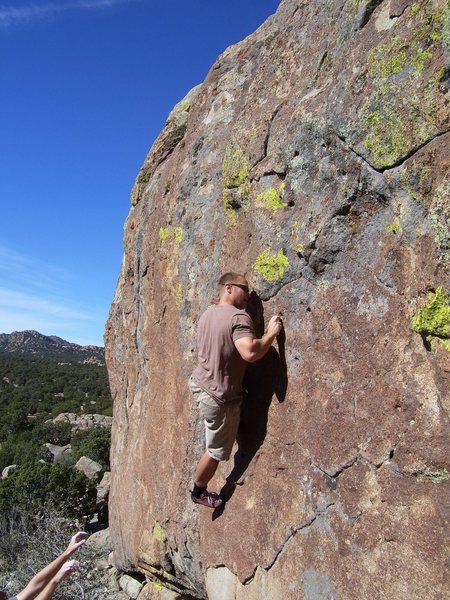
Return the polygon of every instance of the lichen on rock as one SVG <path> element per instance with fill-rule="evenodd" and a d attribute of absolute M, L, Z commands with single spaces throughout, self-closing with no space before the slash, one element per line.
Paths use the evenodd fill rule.
<path fill-rule="evenodd" d="M 223 183 L 226 188 L 240 187 L 245 183 L 250 171 L 250 161 L 248 157 L 239 145 L 238 146 L 232 143 L 227 145 L 223 162 L 222 170 Z"/>
<path fill-rule="evenodd" d="M 413 317 L 411 322 L 413 330 L 420 334 L 429 341 L 438 340 L 443 344 L 446 349 L 450 351 L 450 292 L 444 291 L 442 287 L 438 287 L 435 292 L 428 292 L 428 304 L 420 308 L 418 314 Z"/>
<path fill-rule="evenodd" d="M 430 8 L 430 2 L 423 2 L 419 11 L 411 10 L 411 29 L 401 36 L 397 35 L 388 41 L 383 41 L 369 53 L 367 61 L 367 72 L 373 83 L 373 90 L 370 98 L 365 102 L 362 112 L 362 116 L 367 129 L 364 145 L 371 155 L 374 162 L 382 168 L 393 165 L 412 150 L 439 133 L 442 125 L 441 107 L 442 101 L 436 81 L 436 75 L 430 78 L 427 85 L 423 86 L 421 76 L 426 64 L 430 63 L 434 52 L 442 47 L 443 10 Z"/>
<path fill-rule="evenodd" d="M 159 238 L 162 244 L 163 243 L 164 243 L 170 235 L 170 228 L 168 227 L 161 227 L 159 231 Z"/>
<path fill-rule="evenodd" d="M 223 196 L 223 203 L 226 215 L 232 224 L 236 224 L 237 220 L 237 212 L 245 203 L 249 196 L 250 190 L 248 178 L 251 166 L 249 157 L 237 143 L 233 142 L 229 142 L 226 148 L 222 166 Z"/>
<path fill-rule="evenodd" d="M 260 275 L 265 281 L 277 281 L 283 279 L 285 270 L 289 265 L 288 259 L 283 252 L 283 250 L 279 250 L 276 254 L 271 254 L 269 250 L 265 249 L 257 257 L 253 264 L 254 271 Z"/>
<path fill-rule="evenodd" d="M 256 200 L 257 204 L 261 205 L 265 208 L 275 213 L 281 208 L 285 208 L 287 205 L 283 200 L 285 186 L 284 182 L 280 184 L 278 189 L 271 187 L 264 191 L 260 193 L 256 196 Z"/>

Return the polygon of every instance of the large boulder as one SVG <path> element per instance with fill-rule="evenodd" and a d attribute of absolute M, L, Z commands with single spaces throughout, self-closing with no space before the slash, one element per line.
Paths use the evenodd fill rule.
<path fill-rule="evenodd" d="M 119 581 L 121 589 L 126 593 L 131 600 L 136 600 L 138 597 L 143 586 L 143 583 L 130 576 L 126 574 L 121 577 Z"/>
<path fill-rule="evenodd" d="M 361 598 L 403 600 L 445 597 L 445 517 L 442 499 L 449 489 L 448 430 L 450 364 L 448 324 L 449 241 L 449 139 L 448 80 L 449 8 L 444 0 L 310 1 L 282 0 L 278 10 L 254 34 L 222 53 L 188 104 L 187 117 L 173 135 L 174 121 L 161 133 L 138 175 L 125 228 L 123 265 L 106 331 L 106 356 L 114 401 L 111 462 L 110 529 L 116 563 L 120 569 L 138 570 L 181 595 L 217 600 Z M 221 466 L 211 485 L 231 496 L 224 511 L 212 514 L 190 502 L 193 470 L 203 448 L 203 433 L 186 382 L 196 362 L 196 321 L 212 300 L 220 273 L 230 269 L 246 273 L 256 294 L 251 309 L 259 332 L 272 313 L 282 313 L 287 337 L 262 360 L 248 369 L 239 443 L 233 460 Z"/>
<path fill-rule="evenodd" d="M 66 446 L 61 446 L 49 443 L 45 443 L 44 445 L 51 456 L 54 463 L 61 464 L 72 465 L 74 462 L 72 450 L 70 444 L 64 445 Z"/>
<path fill-rule="evenodd" d="M 9 465 L 3 468 L 0 479 L 4 480 L 14 473 L 19 469 L 19 465 L 13 464 L 14 465 Z"/>
<path fill-rule="evenodd" d="M 86 547 L 90 548 L 96 555 L 103 557 L 107 557 L 111 550 L 111 542 L 110 540 L 109 529 L 106 528 L 92 533 L 86 541 Z M 106 558 L 105 559 L 106 565 L 108 565 Z"/>
<path fill-rule="evenodd" d="M 95 461 L 85 456 L 83 456 L 75 463 L 74 468 L 81 472 L 85 474 L 88 479 L 97 480 L 100 475 L 102 471 L 102 466 Z"/>

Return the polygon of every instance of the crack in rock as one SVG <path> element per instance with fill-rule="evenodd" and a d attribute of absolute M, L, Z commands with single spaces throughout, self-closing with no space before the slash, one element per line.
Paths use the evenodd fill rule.
<path fill-rule="evenodd" d="M 437 133 L 432 137 L 426 140 L 417 146 L 411 149 L 411 151 L 391 164 L 384 167 L 377 167 L 373 165 L 352 147 L 342 135 L 337 134 L 338 139 L 342 142 L 344 146 L 348 149 L 367 165 L 373 170 L 382 174 L 385 172 L 401 166 L 421 150 L 436 139 L 447 134 L 450 130 L 446 130 Z"/>
<path fill-rule="evenodd" d="M 263 154 L 261 158 L 257 159 L 253 165 L 252 164 L 251 170 L 253 170 L 263 161 L 268 157 L 268 148 L 269 140 L 271 135 L 271 131 L 273 123 L 277 115 L 285 103 L 280 103 L 275 109 L 271 116 L 269 121 L 267 125 L 267 130 L 265 138 L 263 144 Z M 280 173 L 273 172 L 278 175 Z M 283 174 L 281 175 L 286 175 L 285 171 Z M 266 175 L 265 172 L 262 176 Z M 250 179 L 251 182 L 253 179 Z"/>
<path fill-rule="evenodd" d="M 144 575 L 148 576 L 155 581 L 160 583 L 165 587 L 172 591 L 180 594 L 187 600 L 205 600 L 203 591 L 198 591 L 185 574 L 185 581 L 183 581 L 179 578 L 166 571 L 161 567 L 155 566 L 142 559 L 139 565 L 139 569 Z"/>
<path fill-rule="evenodd" d="M 316 83 L 318 78 L 319 78 L 320 72 L 324 63 L 328 57 L 328 48 L 322 55 L 317 68 L 315 76 L 313 82 Z"/>
<path fill-rule="evenodd" d="M 356 456 L 337 468 L 329 471 L 312 462 L 311 463 L 312 467 L 318 470 L 332 480 L 336 480 L 344 471 L 350 468 L 361 458 L 358 453 Z"/>
<path fill-rule="evenodd" d="M 266 566 L 257 565 L 254 570 L 253 574 L 248 578 L 243 581 L 243 585 L 249 585 L 255 577 L 257 569 L 261 568 L 268 572 L 270 571 L 277 562 L 295 536 L 300 532 L 312 527 L 318 518 L 324 517 L 335 505 L 334 501 L 328 504 L 322 509 L 318 509 L 314 515 L 303 523 L 295 527 L 291 527 L 288 535 L 275 554 L 271 562 Z"/>

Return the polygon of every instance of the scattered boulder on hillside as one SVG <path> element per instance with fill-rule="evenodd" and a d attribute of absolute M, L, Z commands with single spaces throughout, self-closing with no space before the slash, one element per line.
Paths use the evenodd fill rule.
<path fill-rule="evenodd" d="M 15 464 L 7 466 L 2 470 L 1 478 L 2 480 L 7 478 L 10 475 L 14 473 L 18 470 L 19 466 Z"/>
<path fill-rule="evenodd" d="M 102 467 L 100 464 L 85 456 L 82 456 L 75 465 L 75 468 L 86 475 L 89 479 L 93 479 L 93 480 L 97 479 L 99 475 L 102 471 Z"/>
<path fill-rule="evenodd" d="M 46 423 L 69 423 L 72 429 L 72 433 L 98 427 L 107 429 L 111 429 L 113 417 L 99 414 L 92 414 L 78 415 L 74 413 L 62 413 L 53 419 L 46 421 Z"/>
<path fill-rule="evenodd" d="M 72 465 L 74 462 L 72 450 L 70 443 L 64 446 L 60 446 L 53 444 L 49 443 L 45 443 L 44 445 L 52 456 L 53 463 L 60 464 Z"/>

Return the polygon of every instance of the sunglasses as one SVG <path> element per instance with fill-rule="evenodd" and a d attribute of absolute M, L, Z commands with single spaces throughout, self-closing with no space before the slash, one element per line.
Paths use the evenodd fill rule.
<path fill-rule="evenodd" d="M 226 284 L 229 285 L 231 285 L 237 287 L 241 289 L 247 294 L 250 292 L 249 288 L 247 285 L 235 283 L 230 282 Z"/>

